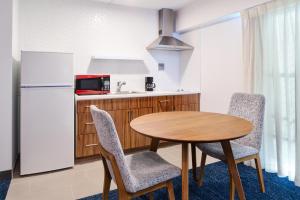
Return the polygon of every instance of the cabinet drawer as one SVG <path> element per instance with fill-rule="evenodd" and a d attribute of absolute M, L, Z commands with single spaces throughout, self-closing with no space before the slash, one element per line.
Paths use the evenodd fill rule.
<path fill-rule="evenodd" d="M 92 113 L 85 112 L 87 113 L 78 113 L 77 116 L 77 132 L 79 135 L 86 134 L 95 134 L 97 133 L 93 121 L 91 114 Z"/>
<path fill-rule="evenodd" d="M 106 110 L 112 110 L 113 108 L 112 100 L 108 99 L 110 100 L 94 100 L 82 101 L 78 101 L 77 104 L 77 112 L 80 113 L 86 113 L 90 112 L 90 106 L 93 105 L 97 106 L 99 109 Z"/>
<path fill-rule="evenodd" d="M 96 155 L 100 155 L 100 151 L 98 138 L 97 134 L 86 134 L 88 135 L 83 135 L 77 136 L 77 157 L 84 157 Z"/>
<path fill-rule="evenodd" d="M 97 132 L 94 124 L 91 120 L 91 122 L 78 123 L 78 131 L 79 135 L 92 134 L 96 134 Z"/>
<path fill-rule="evenodd" d="M 97 133 L 94 122 L 93 121 L 91 113 L 85 112 L 87 113 L 78 113 L 77 116 L 77 132 L 79 135 L 92 134 L 97 134 Z M 116 112 L 118 111 L 105 111 L 108 112 L 110 114 L 117 128 L 118 126 L 118 124 L 122 123 L 117 119 Z M 117 130 L 119 130 L 118 127 Z"/>

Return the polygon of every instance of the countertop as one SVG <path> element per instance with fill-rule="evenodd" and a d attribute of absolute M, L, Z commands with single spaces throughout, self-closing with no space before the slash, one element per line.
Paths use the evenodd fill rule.
<path fill-rule="evenodd" d="M 104 95 L 75 95 L 75 99 L 76 101 L 87 100 L 107 99 L 129 98 L 145 97 L 158 96 L 164 96 L 183 95 L 196 94 L 201 93 L 198 91 L 155 91 L 151 92 L 144 92 L 124 94 L 121 93 L 121 94 L 112 93 Z"/>

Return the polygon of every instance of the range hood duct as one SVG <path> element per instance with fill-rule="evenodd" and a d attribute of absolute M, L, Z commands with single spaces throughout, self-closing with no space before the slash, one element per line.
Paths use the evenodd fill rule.
<path fill-rule="evenodd" d="M 172 35 L 175 31 L 175 14 L 173 10 L 164 8 L 164 9 L 159 10 L 159 38 L 154 41 L 154 42 L 147 47 L 148 50 L 162 50 L 175 51 L 192 50 L 193 48 L 192 46 L 185 43 L 172 36 Z"/>

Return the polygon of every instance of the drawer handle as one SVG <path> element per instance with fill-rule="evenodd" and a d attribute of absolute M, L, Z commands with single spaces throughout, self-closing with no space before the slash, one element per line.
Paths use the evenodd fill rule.
<path fill-rule="evenodd" d="M 94 125 L 94 122 L 87 122 L 89 123 L 85 123 L 85 125 Z"/>
<path fill-rule="evenodd" d="M 166 103 L 170 101 L 171 100 L 161 100 L 160 103 Z"/>
<path fill-rule="evenodd" d="M 87 144 L 89 145 L 85 145 L 85 147 L 89 147 L 98 146 L 98 144 Z"/>
<path fill-rule="evenodd" d="M 131 117 L 132 111 L 128 111 L 128 123 L 130 123 L 131 119 Z"/>

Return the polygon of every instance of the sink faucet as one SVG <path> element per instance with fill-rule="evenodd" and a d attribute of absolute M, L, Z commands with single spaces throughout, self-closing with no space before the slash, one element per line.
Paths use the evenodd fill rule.
<path fill-rule="evenodd" d="M 121 92 L 121 87 L 124 85 L 126 85 L 126 82 L 124 81 L 118 81 L 117 84 L 117 92 Z"/>

